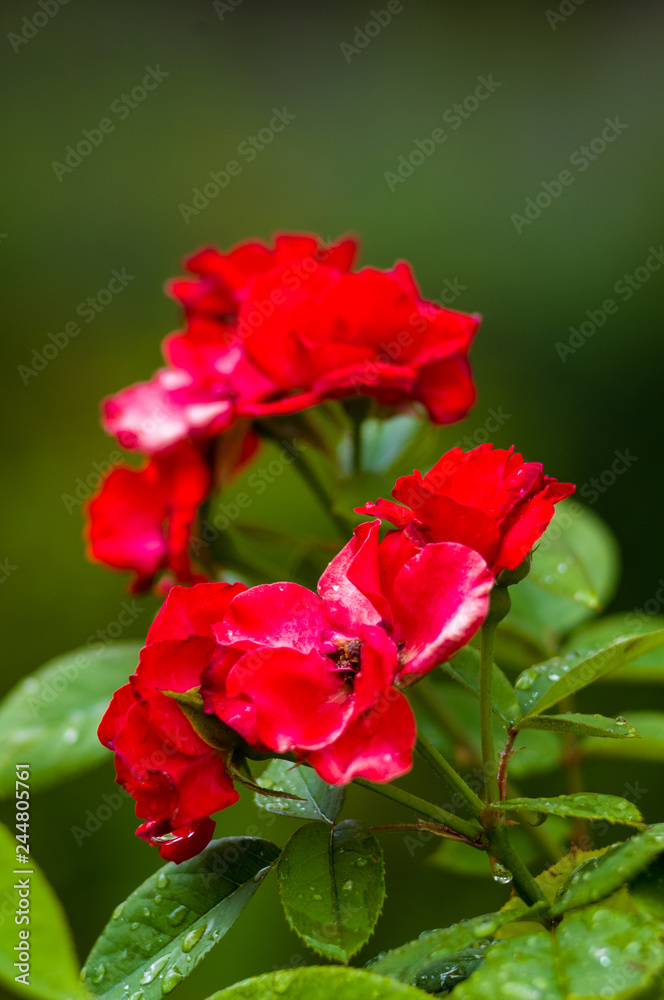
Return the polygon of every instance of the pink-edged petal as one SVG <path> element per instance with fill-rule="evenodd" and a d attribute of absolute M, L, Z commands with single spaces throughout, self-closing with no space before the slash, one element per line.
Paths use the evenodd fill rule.
<path fill-rule="evenodd" d="M 146 642 L 148 644 L 159 641 L 180 640 L 196 635 L 213 638 L 212 627 L 224 617 L 232 600 L 247 589 L 243 583 L 228 584 L 224 583 L 202 583 L 192 587 L 175 586 L 171 588 L 165 601 L 148 631 Z"/>
<path fill-rule="evenodd" d="M 318 647 L 322 629 L 326 626 L 322 601 L 317 595 L 300 585 L 291 583 L 277 583 L 257 586 L 245 591 L 234 598 L 222 621 L 213 630 L 219 643 L 231 645 L 239 649 L 250 650 L 265 646 L 289 647 L 300 652 L 308 652 Z"/>
<path fill-rule="evenodd" d="M 394 688 L 390 688 L 374 708 L 355 719 L 338 739 L 329 745 L 309 755 L 308 760 L 323 780 L 332 784 L 346 784 L 358 776 L 377 782 L 388 782 L 408 772 L 412 766 L 412 754 L 416 739 L 416 726 L 412 711 L 405 696 Z"/>
<path fill-rule="evenodd" d="M 338 628 L 354 633 L 360 625 L 375 625 L 385 618 L 389 619 L 389 606 L 382 590 L 378 554 L 380 521 L 365 522 L 354 529 L 354 536 L 330 563 L 319 580 L 318 591 L 325 605 L 325 612 L 330 622 Z"/>
<path fill-rule="evenodd" d="M 494 577 L 483 558 L 476 552 L 462 545 L 444 542 L 430 544 L 403 566 L 394 579 L 392 590 L 392 604 L 395 624 L 394 639 L 403 643 L 400 678 L 414 679 L 449 658 L 470 640 L 486 617 Z"/>
<path fill-rule="evenodd" d="M 227 693 L 229 697 L 242 696 L 250 700 L 255 709 L 257 730 L 263 743 L 277 752 L 318 749 L 340 734 L 353 712 L 352 694 L 332 661 L 316 652 L 301 653 L 292 649 L 265 648 L 248 653 L 238 661 L 229 673 L 227 680 Z"/>

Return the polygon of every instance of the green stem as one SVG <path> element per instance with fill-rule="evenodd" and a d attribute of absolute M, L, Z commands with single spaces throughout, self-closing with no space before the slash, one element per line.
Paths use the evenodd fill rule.
<path fill-rule="evenodd" d="M 485 794 L 487 802 L 497 802 L 500 797 L 497 769 L 497 759 L 494 741 L 493 727 L 492 682 L 494 637 L 497 623 L 490 614 L 481 630 L 481 646 L 479 680 L 480 724 L 482 758 L 484 774 Z"/>
<path fill-rule="evenodd" d="M 364 779 L 356 778 L 354 784 L 368 789 L 442 825 L 458 833 L 463 837 L 472 841 L 476 840 L 482 832 L 481 827 L 477 824 L 459 817 L 454 814 L 391 784 L 375 784 Z"/>
<path fill-rule="evenodd" d="M 524 863 L 511 845 L 506 827 L 502 823 L 491 830 L 486 831 L 492 851 L 500 862 L 512 874 L 514 886 L 523 900 L 530 905 L 539 902 L 546 901 L 546 897 Z"/>
<path fill-rule="evenodd" d="M 421 732 L 417 740 L 417 750 L 430 766 L 446 783 L 451 791 L 460 795 L 466 803 L 474 817 L 480 816 L 484 808 L 484 804 L 449 763 Z"/>

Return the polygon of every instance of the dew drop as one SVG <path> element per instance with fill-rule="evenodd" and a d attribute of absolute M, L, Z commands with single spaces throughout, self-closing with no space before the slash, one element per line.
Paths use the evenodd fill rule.
<path fill-rule="evenodd" d="M 126 906 L 126 902 L 122 902 L 113 911 L 111 919 L 116 920 L 120 918 Z"/>
<path fill-rule="evenodd" d="M 530 676 L 525 674 L 520 677 L 516 680 L 515 688 L 520 691 L 527 691 L 531 690 L 533 686 L 533 682 Z"/>
<path fill-rule="evenodd" d="M 157 905 L 161 904 L 163 900 L 163 896 L 161 894 L 157 893 L 154 897 L 154 901 Z"/>
<path fill-rule="evenodd" d="M 623 717 L 617 717 L 615 721 L 616 721 L 616 724 L 623 726 L 623 725 L 627 725 L 627 720 Z"/>
<path fill-rule="evenodd" d="M 165 888 L 169 885 L 170 881 L 169 877 L 163 873 L 156 879 L 156 886 L 161 889 Z"/>
<path fill-rule="evenodd" d="M 147 907 L 143 907 L 142 910 L 144 917 L 148 918 L 151 916 L 151 912 L 149 908 Z"/>
<path fill-rule="evenodd" d="M 95 984 L 100 983 L 103 979 L 105 975 L 106 969 L 104 964 L 100 964 L 97 968 L 95 975 L 91 977 L 91 981 Z"/>
<path fill-rule="evenodd" d="M 492 876 L 495 881 L 501 884 L 508 884 L 512 882 L 513 876 L 509 869 L 499 863 L 495 863 L 492 870 Z"/>
<path fill-rule="evenodd" d="M 365 867 L 368 863 L 367 859 L 363 857 L 359 857 L 355 863 L 356 867 L 361 868 Z"/>
<path fill-rule="evenodd" d="M 161 989 L 163 996 L 173 991 L 178 984 L 183 980 L 184 976 L 178 969 L 174 968 L 165 973 L 161 981 Z"/>
<path fill-rule="evenodd" d="M 137 921 L 135 921 L 130 924 L 130 928 L 133 932 L 134 931 L 138 930 L 140 927 L 140 923 Z"/>
<path fill-rule="evenodd" d="M 129 1000 L 144 1000 L 144 993 L 143 991 L 139 991 L 137 992 L 132 994 L 129 998 Z"/>
<path fill-rule="evenodd" d="M 175 926 L 180 924 L 184 919 L 188 911 L 186 906 L 181 905 L 175 908 L 172 912 L 168 914 L 168 922 Z"/>
<path fill-rule="evenodd" d="M 352 890 L 353 888 L 353 884 L 352 880 L 347 880 L 343 885 L 343 890 L 347 892 Z"/>
<path fill-rule="evenodd" d="M 322 895 L 318 893 L 314 893 L 312 897 L 313 900 L 318 901 L 322 901 Z"/>
<path fill-rule="evenodd" d="M 200 940 L 204 933 L 205 929 L 202 925 L 193 929 L 186 934 L 182 943 L 182 950 L 186 953 L 190 952 Z"/>
<path fill-rule="evenodd" d="M 168 956 L 163 956 L 162 958 L 158 959 L 149 966 L 145 971 L 140 981 L 141 985 L 146 985 L 152 982 L 162 970 L 168 961 Z"/>

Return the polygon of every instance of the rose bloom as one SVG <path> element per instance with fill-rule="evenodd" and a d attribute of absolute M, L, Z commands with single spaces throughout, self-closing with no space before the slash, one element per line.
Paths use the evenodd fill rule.
<path fill-rule="evenodd" d="M 149 632 L 136 673 L 115 696 L 98 730 L 103 743 L 115 751 L 117 779 L 136 800 L 137 815 L 145 820 L 137 833 L 158 846 L 163 857 L 180 862 L 201 850 L 213 835 L 211 815 L 237 799 L 231 778 L 233 754 L 288 755 L 295 761 L 307 761 L 326 782 L 345 783 L 357 777 L 386 782 L 410 770 L 416 734 L 415 719 L 402 689 L 452 655 L 471 638 L 486 616 L 493 578 L 480 554 L 456 543 L 423 544 L 395 531 L 391 543 L 379 545 L 380 521 L 362 525 L 322 575 L 318 595 L 294 583 L 280 583 L 246 589 L 243 584 L 205 583 L 189 588 L 173 587 Z M 196 726 L 172 693 L 201 694 Z"/>
<path fill-rule="evenodd" d="M 423 405 L 434 423 L 451 423 L 464 417 L 476 398 L 466 355 L 479 324 L 479 318 L 444 308 L 421 297 L 409 264 L 401 262 L 386 271 L 370 268 L 352 270 L 359 245 L 351 237 L 326 247 L 317 236 L 280 233 L 271 247 L 257 241 L 246 241 L 227 252 L 206 247 L 185 261 L 194 277 L 172 280 L 168 290 L 184 308 L 186 328 L 166 338 L 163 348 L 168 367 L 159 371 L 151 381 L 133 386 L 104 401 L 103 424 L 126 447 L 152 453 L 185 438 L 199 441 L 225 431 L 237 416 L 255 418 L 296 412 L 330 398 L 367 394 L 387 406 L 400 408 L 415 401 Z"/>
<path fill-rule="evenodd" d="M 496 449 L 488 442 L 466 453 L 456 447 L 443 456 L 425 476 L 418 471 L 398 479 L 391 495 L 400 503 L 380 498 L 354 509 L 359 513 L 384 519 L 403 529 L 411 527 L 426 542 L 456 541 L 470 547 L 482 555 L 497 577 L 502 570 L 513 570 L 522 563 L 553 517 L 555 504 L 571 495 L 575 488 L 573 484 L 563 483 L 544 475 L 541 463 L 523 462 L 522 455 L 512 450 Z"/>
<path fill-rule="evenodd" d="M 359 776 L 375 781 L 389 781 L 410 770 L 417 727 L 402 689 L 457 652 L 474 635 L 486 616 L 493 579 L 483 559 L 467 547 L 452 543 L 425 544 L 399 533 L 379 546 L 379 521 L 357 527 L 353 538 L 332 561 L 319 581 L 318 596 L 297 584 L 283 583 L 255 587 L 236 596 L 214 632 L 224 653 L 203 675 L 202 692 L 206 708 L 240 733 L 248 743 L 307 760 L 327 783 L 346 783 Z"/>

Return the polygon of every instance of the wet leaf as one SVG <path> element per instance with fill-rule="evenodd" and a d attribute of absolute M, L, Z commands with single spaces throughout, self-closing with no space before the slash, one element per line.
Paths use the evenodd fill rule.
<path fill-rule="evenodd" d="M 343 805 L 345 794 L 345 787 L 326 784 L 313 769 L 305 766 L 297 766 L 290 762 L 276 759 L 271 761 L 259 780 L 260 785 L 274 792 L 280 790 L 299 797 L 300 801 L 285 798 L 273 797 L 268 798 L 257 793 L 254 801 L 263 810 L 275 814 L 302 819 L 319 820 L 332 824 L 336 819 Z"/>
<path fill-rule="evenodd" d="M 590 736 L 617 739 L 638 738 L 639 734 L 635 728 L 627 723 L 625 719 L 611 719 L 598 715 L 588 715 L 573 713 L 566 713 L 561 715 L 544 715 L 527 717 L 516 724 L 519 729 L 532 729 L 574 734 L 582 736 Z"/>
<path fill-rule="evenodd" d="M 354 820 L 346 820 L 334 827 L 321 823 L 313 823 L 300 828 L 288 842 L 279 861 L 278 874 L 281 899 L 290 925 L 313 950 L 329 958 L 345 962 L 362 947 L 371 935 L 381 910 L 385 896 L 383 859 L 380 845 L 368 827 Z"/>
<path fill-rule="evenodd" d="M 273 843 L 257 838 L 226 838 L 212 842 L 199 856 L 179 864 L 169 863 L 148 879 L 119 905 L 91 951 L 83 971 L 84 981 L 93 994 L 106 1000 L 160 1000 L 184 979 L 228 930 L 259 886 L 281 852 Z"/>
<path fill-rule="evenodd" d="M 256 977 L 236 984 L 213 995 L 208 1000 L 353 1000 L 423 1000 L 424 995 L 421 991 L 387 978 L 359 969 L 330 966 L 326 967 L 313 966 L 294 970 L 283 970 Z"/>
<path fill-rule="evenodd" d="M 505 811 L 526 811 L 563 817 L 578 817 L 640 827 L 645 823 L 640 812 L 632 802 L 617 796 L 598 793 L 576 793 L 552 797 L 530 798 L 525 797 L 509 799 L 499 803 L 494 803 L 495 807 Z"/>

